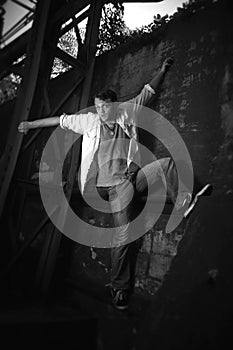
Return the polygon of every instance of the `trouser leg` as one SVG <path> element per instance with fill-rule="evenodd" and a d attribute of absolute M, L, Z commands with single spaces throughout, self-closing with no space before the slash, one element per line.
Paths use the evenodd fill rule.
<path fill-rule="evenodd" d="M 112 266 L 111 273 L 111 285 L 114 289 L 129 290 L 133 290 L 135 273 L 136 260 L 139 247 L 139 243 L 140 242 L 136 241 L 119 247 L 115 247 L 111 249 L 111 262 Z"/>
<path fill-rule="evenodd" d="M 112 189 L 109 196 L 116 232 L 114 239 L 113 246 L 111 250 L 111 284 L 114 289 L 131 290 L 134 284 L 134 274 L 137 252 L 138 242 L 134 242 L 125 244 L 123 243 L 129 240 L 130 230 L 130 221 L 133 215 L 134 191 L 132 184 L 127 180 L 121 184 Z"/>
<path fill-rule="evenodd" d="M 127 244 L 123 243 L 128 240 L 130 233 L 130 220 L 133 214 L 134 204 L 137 197 L 131 194 L 133 190 L 132 183 L 126 180 L 124 183 L 118 186 L 110 192 L 110 203 L 116 228 L 115 246 L 111 250 L 111 262 L 112 266 L 111 273 L 111 283 L 113 288 L 128 290 L 132 288 L 134 283 L 134 273 L 135 269 L 137 252 L 139 247 L 139 241 L 134 242 Z M 148 187 L 161 181 L 163 186 L 167 187 L 167 192 L 172 201 L 175 201 L 178 185 L 178 181 L 177 172 L 173 160 L 170 158 L 163 158 L 147 165 L 140 170 L 136 176 L 135 185 L 137 192 L 143 192 Z M 111 201 L 117 198 L 117 200 Z"/>
<path fill-rule="evenodd" d="M 170 198 L 174 203 L 176 198 L 178 187 L 178 177 L 177 172 L 174 161 L 173 162 L 172 158 L 166 157 L 168 158 L 162 158 L 148 164 L 138 171 L 136 178 L 135 185 L 137 192 L 144 192 L 145 189 L 157 184 L 161 184 L 163 186 L 167 189 L 167 193 Z"/>

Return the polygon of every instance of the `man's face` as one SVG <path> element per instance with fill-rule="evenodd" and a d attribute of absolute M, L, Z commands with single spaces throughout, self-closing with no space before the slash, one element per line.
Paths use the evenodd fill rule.
<path fill-rule="evenodd" d="M 102 100 L 96 97 L 94 102 L 97 113 L 101 120 L 106 121 L 113 121 L 113 120 L 115 116 L 115 106 L 113 102 L 109 99 L 105 100 Z"/>

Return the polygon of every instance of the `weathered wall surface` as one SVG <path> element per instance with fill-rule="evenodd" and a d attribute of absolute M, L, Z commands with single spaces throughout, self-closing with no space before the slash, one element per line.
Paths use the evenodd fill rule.
<path fill-rule="evenodd" d="M 232 299 L 233 285 L 233 277 L 231 272 L 233 263 L 232 249 L 233 243 L 233 220 L 228 219 L 232 216 L 233 206 L 232 196 L 216 200 L 212 197 L 202 197 L 198 206 L 188 224 L 186 233 L 179 245 L 177 254 L 174 259 L 168 275 L 149 308 L 144 312 L 142 327 L 136 336 L 135 343 L 135 349 L 183 349 L 198 349 L 203 347 L 207 349 L 225 349 L 230 341 L 231 336 L 233 303 Z"/>
<path fill-rule="evenodd" d="M 229 1 L 218 1 L 193 13 L 187 12 L 152 34 L 129 45 L 121 46 L 116 50 L 100 57 L 97 61 L 93 87 L 93 93 L 106 86 L 116 89 L 120 99 L 124 100 L 135 95 L 139 91 L 143 84 L 148 82 L 166 57 L 171 56 L 175 58 L 175 63 L 166 77 L 162 90 L 151 107 L 160 113 L 174 125 L 182 136 L 190 152 L 194 167 L 195 173 L 202 182 L 211 181 L 215 186 L 215 191 L 222 194 L 232 190 L 233 178 L 232 158 L 233 116 L 232 102 L 233 96 L 233 65 L 232 56 L 233 48 L 232 37 L 233 31 L 231 22 L 232 14 Z"/>

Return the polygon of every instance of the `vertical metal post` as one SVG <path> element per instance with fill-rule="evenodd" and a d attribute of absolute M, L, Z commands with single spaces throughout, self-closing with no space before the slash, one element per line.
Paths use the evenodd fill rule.
<path fill-rule="evenodd" d="M 50 0 L 45 1 L 41 0 L 38 0 L 30 39 L 27 51 L 27 56 L 24 71 L 24 75 L 18 95 L 10 129 L 8 137 L 8 141 L 5 150 L 3 159 L 1 159 L 0 180 L 0 217 L 2 214 L 6 198 L 11 180 L 13 175 L 23 138 L 17 131 L 18 122 L 29 119 L 28 118 L 36 85 L 39 69 L 42 49 L 50 4 Z"/>
<path fill-rule="evenodd" d="M 96 47 L 98 40 L 99 28 L 101 16 L 102 6 L 102 1 L 96 0 L 91 2 L 90 11 L 88 19 L 87 31 L 86 38 L 84 45 L 87 54 L 88 60 L 88 66 L 89 66 L 87 74 L 83 84 L 80 102 L 79 109 L 82 109 L 86 107 L 88 102 L 90 91 L 94 68 Z M 40 282 L 41 293 L 45 296 L 48 292 L 51 280 L 55 267 L 57 256 L 58 251 L 61 239 L 62 233 L 56 229 L 55 229 L 50 239 L 49 250 L 47 251 L 47 255 L 43 260 L 43 266 L 40 265 L 39 272 L 40 270 L 40 276 L 37 277 Z M 72 146 L 71 163 L 68 176 L 68 191 L 66 192 L 66 196 L 68 201 L 70 200 L 74 182 L 77 165 L 80 155 L 80 144 L 76 143 Z M 61 226 L 64 226 L 66 218 L 66 212 L 63 207 L 59 215 Z"/>
<path fill-rule="evenodd" d="M 3 29 L 4 23 L 4 17 L 3 17 L 5 13 L 5 8 L 4 10 L 3 6 L 6 1 L 7 0 L 0 0 L 0 42 L 1 44 L 2 36 Z"/>

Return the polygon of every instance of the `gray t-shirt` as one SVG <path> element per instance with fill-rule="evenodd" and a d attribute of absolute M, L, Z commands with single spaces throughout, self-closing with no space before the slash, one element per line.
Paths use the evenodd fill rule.
<path fill-rule="evenodd" d="M 104 186 L 104 187 L 117 185 L 121 182 L 128 170 L 127 165 L 127 159 L 130 139 L 122 129 L 119 124 L 115 123 L 109 125 L 102 123 L 100 131 L 100 142 L 98 150 L 97 149 L 95 160 L 97 164 L 97 172 L 96 185 L 99 186 Z"/>

